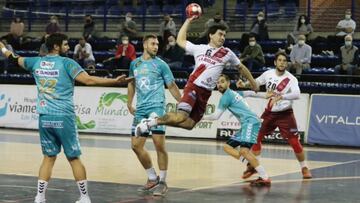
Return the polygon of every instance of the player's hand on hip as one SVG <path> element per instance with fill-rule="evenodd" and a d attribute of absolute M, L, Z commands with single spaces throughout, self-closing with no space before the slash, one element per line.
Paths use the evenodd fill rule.
<path fill-rule="evenodd" d="M 126 75 L 121 75 L 115 78 L 115 80 L 119 83 L 128 83 L 134 80 L 134 77 L 126 77 Z"/>
<path fill-rule="evenodd" d="M 135 115 L 136 109 L 131 105 L 126 106 L 128 107 L 129 112 L 133 115 Z"/>

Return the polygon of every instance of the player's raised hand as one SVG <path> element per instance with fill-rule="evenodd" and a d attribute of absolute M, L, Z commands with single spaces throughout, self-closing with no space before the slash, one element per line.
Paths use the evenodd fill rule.
<path fill-rule="evenodd" d="M 246 88 L 247 86 L 243 81 L 239 79 L 236 83 L 236 87 L 239 88 Z"/>
<path fill-rule="evenodd" d="M 124 75 L 121 75 L 115 78 L 115 80 L 119 83 L 128 83 L 134 80 L 134 77 L 126 77 L 126 75 L 122 74 Z"/>

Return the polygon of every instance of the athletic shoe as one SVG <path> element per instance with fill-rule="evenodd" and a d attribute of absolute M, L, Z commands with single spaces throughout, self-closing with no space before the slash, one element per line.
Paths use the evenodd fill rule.
<path fill-rule="evenodd" d="M 139 124 L 135 127 L 135 136 L 137 137 L 141 135 L 142 133 L 149 132 L 149 127 L 147 123 L 148 121 L 148 119 L 142 119 Z"/>
<path fill-rule="evenodd" d="M 35 198 L 34 203 L 46 203 L 46 199 L 39 199 Z"/>
<path fill-rule="evenodd" d="M 257 172 L 254 167 L 253 167 L 249 164 L 247 164 L 247 168 L 246 171 L 243 172 L 243 174 L 242 178 L 245 179 L 249 178 L 250 177 L 254 174 L 257 173 Z"/>
<path fill-rule="evenodd" d="M 158 185 L 155 189 L 153 193 L 154 196 L 165 196 L 165 194 L 166 194 L 168 190 L 168 186 L 167 186 L 166 182 L 162 181 L 160 181 Z"/>
<path fill-rule="evenodd" d="M 91 201 L 89 197 L 90 196 L 82 196 L 79 200 L 74 203 L 91 203 Z"/>
<path fill-rule="evenodd" d="M 303 179 L 311 179 L 312 177 L 312 175 L 310 171 L 307 167 L 303 167 L 302 169 Z"/>
<path fill-rule="evenodd" d="M 153 189 L 157 186 L 159 185 L 159 178 L 158 176 L 156 180 L 152 180 L 148 179 L 146 184 L 143 186 L 139 188 L 138 189 L 139 192 L 151 191 Z"/>
<path fill-rule="evenodd" d="M 250 183 L 250 186 L 271 186 L 271 182 L 270 178 L 266 179 L 262 179 L 260 176 L 259 178 L 255 180 Z"/>

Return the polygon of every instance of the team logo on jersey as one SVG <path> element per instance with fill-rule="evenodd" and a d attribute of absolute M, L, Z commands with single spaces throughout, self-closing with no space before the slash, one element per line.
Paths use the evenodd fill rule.
<path fill-rule="evenodd" d="M 40 67 L 44 69 L 53 69 L 55 64 L 55 62 L 41 61 L 40 63 Z"/>
<path fill-rule="evenodd" d="M 35 75 L 42 77 L 59 77 L 59 70 L 50 70 L 36 69 L 35 71 Z"/>
<path fill-rule="evenodd" d="M 142 79 L 141 77 L 139 81 L 138 79 L 138 84 L 141 89 L 151 90 L 150 89 L 150 82 L 148 78 L 144 77 L 142 77 Z"/>
<path fill-rule="evenodd" d="M 280 92 L 284 89 L 285 89 L 285 88 L 290 81 L 290 79 L 288 78 L 286 78 L 282 80 L 277 86 L 276 90 Z"/>
<path fill-rule="evenodd" d="M 135 65 L 135 67 L 136 67 L 140 66 L 142 62 L 141 61 L 140 59 Z"/>
<path fill-rule="evenodd" d="M 46 105 L 46 101 L 45 100 L 41 100 L 39 103 L 40 107 L 45 107 Z"/>
<path fill-rule="evenodd" d="M 134 70 L 134 76 L 137 76 L 138 75 L 138 71 L 136 70 Z"/>

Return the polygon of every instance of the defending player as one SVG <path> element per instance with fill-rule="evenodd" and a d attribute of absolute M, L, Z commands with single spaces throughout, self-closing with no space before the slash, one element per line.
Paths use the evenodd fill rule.
<path fill-rule="evenodd" d="M 266 86 L 267 95 L 266 98 L 269 99 L 267 107 L 261 117 L 263 120 L 258 136 L 257 143 L 252 148 L 253 155 L 259 156 L 261 152 L 261 142 L 265 135 L 271 134 L 278 126 L 281 136 L 286 139 L 293 149 L 298 160 L 299 161 L 302 173 L 304 179 L 308 179 L 313 178 L 306 163 L 303 148 L 299 140 L 299 136 L 297 126 L 292 107 L 293 100 L 300 98 L 300 89 L 298 85 L 298 80 L 290 73 L 286 69 L 288 63 L 286 53 L 280 52 L 276 54 L 274 63 L 276 68 L 267 71 L 257 78 L 256 81 L 259 86 L 264 85 Z M 248 166 L 248 168 L 244 173 L 243 178 L 248 178 L 257 171 L 252 166 Z M 249 87 L 248 83 L 243 84 L 240 80 L 237 84 L 238 87 Z"/>
<path fill-rule="evenodd" d="M 246 102 L 243 97 L 247 92 L 236 92 L 230 89 L 230 78 L 226 75 L 221 75 L 217 83 L 217 89 L 223 94 L 221 98 L 215 113 L 203 117 L 204 120 L 218 120 L 221 116 L 227 109 L 238 119 L 241 124 L 241 128 L 234 136 L 230 138 L 224 146 L 224 151 L 233 157 L 240 160 L 246 164 L 248 163 L 258 172 L 260 177 L 256 180 L 251 183 L 251 185 L 266 186 L 270 186 L 271 182 L 263 166 L 261 166 L 256 158 L 250 151 L 251 148 L 256 142 L 261 123 L 259 118 L 251 110 Z M 240 150 L 234 149 L 240 145 Z"/>
<path fill-rule="evenodd" d="M 47 38 L 46 45 L 50 53 L 44 57 L 22 57 L 16 56 L 5 48 L 0 41 L 0 47 L 2 52 L 9 60 L 18 65 L 31 72 L 35 79 L 38 91 L 37 106 L 37 112 L 39 115 L 39 129 L 42 152 L 44 156 L 39 171 L 37 193 L 35 199 L 35 203 L 46 203 L 45 194 L 55 161 L 57 156 L 60 152 L 62 147 L 67 158 L 72 168 L 73 174 L 78 186 L 80 193 L 80 197 L 77 203 L 90 203 L 91 201 L 88 193 L 86 173 L 85 168 L 79 158 L 81 154 L 80 145 L 76 128 L 73 97 L 75 80 L 86 85 L 96 85 L 109 86 L 131 81 L 131 78 L 127 78 L 123 75 L 113 79 L 107 79 L 88 75 L 75 61 L 69 58 L 60 56 L 69 50 L 67 36 L 62 34 L 57 33 L 51 35 Z"/>
<path fill-rule="evenodd" d="M 136 126 L 135 135 L 139 135 L 143 132 L 147 132 L 152 127 L 159 125 L 168 125 L 188 129 L 192 129 L 201 119 L 203 115 L 212 90 L 216 87 L 216 83 L 226 64 L 229 63 L 239 69 L 239 72 L 249 80 L 254 90 L 257 89 L 256 83 L 250 72 L 248 70 L 240 61 L 236 55 L 229 49 L 223 46 L 225 39 L 226 31 L 227 27 L 220 25 L 212 26 L 209 30 L 208 39 L 210 44 L 204 45 L 195 45 L 185 39 L 189 25 L 193 21 L 195 17 L 187 18 L 178 34 L 177 43 L 180 47 L 184 48 L 187 53 L 194 56 L 195 62 L 195 68 L 189 78 L 184 90 L 183 95 L 177 109 L 178 111 L 174 113 L 168 113 L 161 117 L 155 118 L 145 119 Z"/>
<path fill-rule="evenodd" d="M 146 35 L 143 40 L 143 46 L 144 50 L 143 55 L 134 60 L 130 66 L 130 76 L 134 76 L 135 81 L 128 84 L 128 107 L 130 112 L 135 116 L 134 119 L 132 129 L 132 148 L 148 175 L 148 182 L 139 190 L 144 191 L 152 191 L 154 188 L 153 194 L 157 196 L 161 196 L 165 195 L 168 189 L 166 182 L 167 169 L 168 165 L 168 155 L 165 146 L 165 126 L 158 126 L 151 128 L 149 133 L 142 133 L 139 137 L 135 137 L 135 127 L 142 119 L 150 117 L 157 117 L 165 115 L 165 94 L 164 83 L 166 84 L 173 97 L 179 102 L 181 98 L 180 92 L 174 80 L 174 77 L 168 65 L 162 60 L 156 56 L 159 43 L 156 35 Z M 148 134 L 152 135 L 152 139 L 157 153 L 158 163 L 160 171 L 160 177 L 158 178 L 152 163 L 150 155 L 144 147 Z M 136 111 L 132 106 L 133 98 L 136 91 L 137 97 Z"/>

